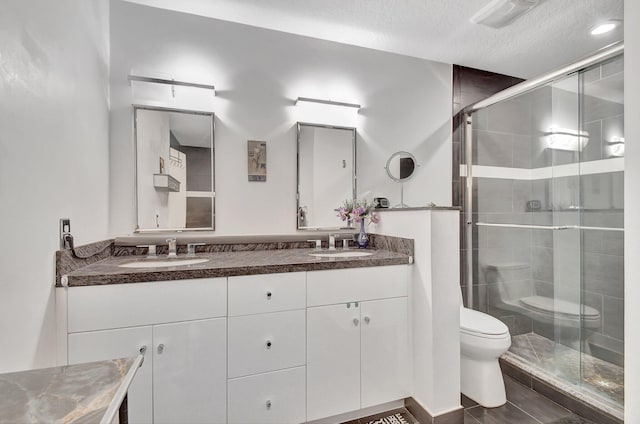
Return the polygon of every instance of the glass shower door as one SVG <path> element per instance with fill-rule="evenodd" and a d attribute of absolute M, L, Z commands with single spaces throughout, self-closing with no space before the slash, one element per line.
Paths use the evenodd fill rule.
<path fill-rule="evenodd" d="M 595 394 L 598 401 L 620 409 L 622 404 L 623 230 L 623 200 L 624 144 L 622 90 L 622 57 L 567 76 L 563 79 L 476 111 L 471 116 L 466 130 L 467 190 L 465 200 L 466 228 L 463 252 L 466 257 L 465 303 L 469 307 L 491 314 L 507 324 L 512 336 L 512 346 L 504 359 L 562 386 L 570 385 L 582 392 Z"/>

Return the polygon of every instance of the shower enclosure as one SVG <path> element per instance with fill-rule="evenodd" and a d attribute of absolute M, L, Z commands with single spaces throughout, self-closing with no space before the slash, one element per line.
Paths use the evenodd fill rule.
<path fill-rule="evenodd" d="M 616 46 L 557 72 L 510 88 L 468 108 L 465 117 L 465 159 L 461 171 L 466 177 L 466 193 L 464 201 L 465 241 L 463 248 L 465 303 L 469 306 L 497 317 L 509 325 L 513 343 L 503 360 L 615 416 L 621 416 L 623 400 L 623 207 L 624 140 L 623 65 L 622 46 Z"/>

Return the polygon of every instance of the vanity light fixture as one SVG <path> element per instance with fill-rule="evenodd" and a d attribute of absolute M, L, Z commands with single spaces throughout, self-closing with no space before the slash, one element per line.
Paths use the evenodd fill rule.
<path fill-rule="evenodd" d="M 612 31 L 621 24 L 621 20 L 609 20 L 599 24 L 593 27 L 591 31 L 591 35 L 596 36 L 604 34 Z"/>
<path fill-rule="evenodd" d="M 128 77 L 128 81 L 136 81 L 141 82 L 162 84 L 171 85 L 172 89 L 172 95 L 175 96 L 174 87 L 179 86 L 199 88 L 212 90 L 214 97 L 215 95 L 215 86 L 207 84 L 195 83 L 170 79 L 156 78 L 130 74 Z"/>
<path fill-rule="evenodd" d="M 563 128 L 551 127 L 548 131 L 543 134 L 547 137 L 547 147 L 551 149 L 570 151 L 581 151 L 587 144 L 589 140 L 589 133 L 586 131 L 579 131 Z"/>
<path fill-rule="evenodd" d="M 304 97 L 298 97 L 296 100 L 296 105 L 301 102 L 306 102 L 324 104 L 334 106 L 339 106 L 353 108 L 358 109 L 362 108 L 360 104 L 340 102 L 329 100 L 319 99 Z"/>

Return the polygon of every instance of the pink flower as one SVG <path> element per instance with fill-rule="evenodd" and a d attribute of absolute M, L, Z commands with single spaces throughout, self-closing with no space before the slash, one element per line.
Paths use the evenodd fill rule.
<path fill-rule="evenodd" d="M 337 215 L 342 221 L 346 221 L 349 217 L 348 211 L 343 207 L 340 207 L 338 210 L 338 215 Z"/>
<path fill-rule="evenodd" d="M 372 212 L 370 218 L 371 222 L 375 224 L 377 224 L 379 221 L 379 214 L 375 212 Z"/>

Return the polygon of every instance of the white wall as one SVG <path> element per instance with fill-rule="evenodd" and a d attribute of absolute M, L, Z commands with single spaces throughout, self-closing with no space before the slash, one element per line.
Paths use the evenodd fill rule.
<path fill-rule="evenodd" d="M 364 107 L 357 114 L 358 144 L 358 187 L 361 194 L 389 196 L 397 204 L 399 186 L 388 180 L 383 168 L 388 157 L 396 150 L 410 150 L 416 155 L 421 165 L 417 178 L 406 186 L 406 204 L 425 205 L 431 200 L 439 204 L 450 204 L 451 150 L 451 66 L 433 62 L 174 12 L 112 0 L 111 14 L 111 230 L 116 234 L 130 233 L 135 227 L 131 145 L 131 111 L 132 93 L 126 78 L 131 70 L 178 79 L 215 84 L 216 92 L 209 105 L 216 115 L 216 234 L 289 233 L 296 229 L 296 124 L 301 114 L 293 103 L 297 97 L 312 97 L 359 103 Z M 267 141 L 267 182 L 247 182 L 247 143 L 249 139 Z"/>
<path fill-rule="evenodd" d="M 410 294 L 411 298 L 411 330 L 413 350 L 413 385 L 412 396 L 434 417 L 460 408 L 460 364 L 459 307 L 461 299 L 460 288 L 459 253 L 459 210 L 420 210 L 418 211 L 403 211 L 381 212 L 380 223 L 371 226 L 372 231 L 379 234 L 389 234 L 414 239 L 415 256 Z"/>
<path fill-rule="evenodd" d="M 107 238 L 108 228 L 108 113 L 108 7 L 107 1 L 67 0 L 4 0 L 0 17 L 0 195 L 2 199 L 0 222 L 3 245 L 0 261 L 0 372 L 55 365 L 55 322 L 53 288 L 54 278 L 54 255 L 59 246 L 58 236 L 59 218 L 69 216 L 77 245 Z"/>
<path fill-rule="evenodd" d="M 625 18 L 625 102 L 625 139 L 627 140 L 625 148 L 625 195 L 625 303 L 625 423 L 640 423 L 640 385 L 640 310 L 637 306 L 640 301 L 640 285 L 638 281 L 640 274 L 640 263 L 637 259 L 640 255 L 640 195 L 638 189 L 640 182 L 640 122 L 638 118 L 640 114 L 640 37 L 640 3 L 636 0 L 624 0 Z"/>

